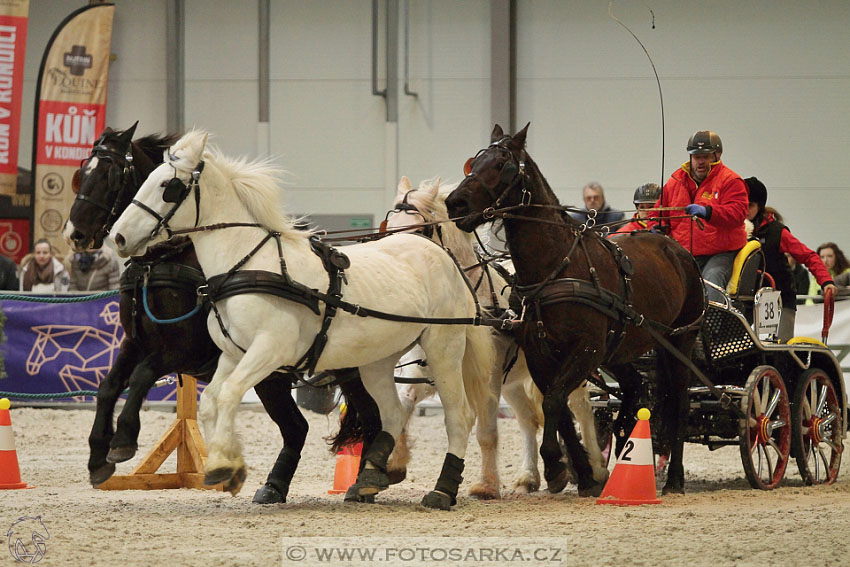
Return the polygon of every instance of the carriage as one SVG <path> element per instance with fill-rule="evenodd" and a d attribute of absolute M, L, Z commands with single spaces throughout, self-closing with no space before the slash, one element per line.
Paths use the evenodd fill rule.
<path fill-rule="evenodd" d="M 740 252 L 731 286 L 722 303 L 709 301 L 692 359 L 695 375 L 688 390 L 689 411 L 685 436 L 687 442 L 703 444 L 712 450 L 726 446 L 739 446 L 745 475 L 752 488 L 765 489 L 776 488 L 783 479 L 789 459 L 794 459 L 805 484 L 829 484 L 837 478 L 847 425 L 847 397 L 840 365 L 832 351 L 822 341 L 798 336 L 784 344 L 775 340 L 780 310 L 779 293 L 768 285 L 769 279 L 764 273 L 764 258 L 757 242 L 753 242 Z M 591 401 L 600 431 L 610 433 L 620 403 L 609 384 L 603 384 Z M 636 364 L 651 386 L 654 353 L 649 353 Z M 831 296 L 825 299 L 824 341 L 831 321 Z M 646 396 L 651 406 L 655 397 L 650 386 Z"/>

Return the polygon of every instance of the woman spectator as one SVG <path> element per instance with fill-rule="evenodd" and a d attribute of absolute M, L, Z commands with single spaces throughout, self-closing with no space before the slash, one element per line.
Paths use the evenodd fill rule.
<path fill-rule="evenodd" d="M 70 290 L 77 291 L 115 290 L 119 288 L 120 280 L 120 269 L 117 257 L 111 249 L 105 246 L 98 250 L 79 252 L 74 254 L 71 260 Z"/>
<path fill-rule="evenodd" d="M 20 290 L 47 293 L 62 291 L 67 291 L 69 286 L 69 276 L 62 262 L 54 256 L 52 247 L 48 239 L 40 239 L 35 243 L 34 252 L 27 255 L 22 259 L 21 266 Z"/>
<path fill-rule="evenodd" d="M 785 254 L 789 253 L 801 264 L 805 265 L 814 277 L 815 283 L 825 289 L 835 287 L 830 274 L 819 256 L 793 236 L 790 231 L 781 221 L 781 217 L 774 209 L 766 207 L 767 189 L 756 177 L 745 179 L 749 194 L 749 208 L 747 218 L 754 224 L 753 237 L 760 240 L 766 263 L 766 271 L 773 276 L 777 289 L 781 292 L 782 308 L 778 337 L 781 342 L 786 342 L 794 336 L 794 327 L 796 316 L 796 293 L 793 276 Z"/>
<path fill-rule="evenodd" d="M 841 249 L 834 242 L 827 242 L 817 247 L 817 252 L 835 282 L 840 287 L 836 295 L 847 295 L 847 286 L 850 282 L 850 263 Z M 809 295 L 814 295 L 819 292 L 815 286 L 809 289 Z"/>

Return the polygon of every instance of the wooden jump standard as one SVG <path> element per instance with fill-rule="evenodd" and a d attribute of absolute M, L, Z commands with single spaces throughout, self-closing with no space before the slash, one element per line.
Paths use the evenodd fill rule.
<path fill-rule="evenodd" d="M 97 487 L 104 490 L 149 490 L 179 488 L 209 489 L 222 490 L 222 485 L 205 486 L 203 471 L 207 453 L 197 420 L 197 381 L 193 376 L 182 375 L 182 385 L 177 388 L 176 420 L 153 448 L 128 475 L 114 475 Z M 177 473 L 156 473 L 160 466 L 176 449 L 177 453 Z"/>

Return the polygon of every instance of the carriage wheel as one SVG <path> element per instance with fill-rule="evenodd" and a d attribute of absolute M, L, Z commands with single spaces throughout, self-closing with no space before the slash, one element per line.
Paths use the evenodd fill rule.
<path fill-rule="evenodd" d="M 763 365 L 755 368 L 748 377 L 745 388 L 746 394 L 742 401 L 742 409 L 748 417 L 746 421 L 742 420 L 739 429 L 739 442 L 744 471 L 748 480 L 752 487 L 764 490 L 774 489 L 781 482 L 789 459 L 791 440 L 791 420 L 789 399 L 785 385 L 778 371 L 771 366 Z"/>
<path fill-rule="evenodd" d="M 822 369 L 812 368 L 801 374 L 793 399 L 792 428 L 792 446 L 801 476 L 806 484 L 830 484 L 834 482 L 838 474 L 843 446 L 843 434 L 841 410 L 835 390 L 830 379 Z"/>

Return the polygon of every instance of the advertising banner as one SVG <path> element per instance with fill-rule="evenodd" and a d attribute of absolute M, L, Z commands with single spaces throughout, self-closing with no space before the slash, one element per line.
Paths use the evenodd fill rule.
<path fill-rule="evenodd" d="M 108 69 L 114 8 L 114 4 L 98 4 L 84 7 L 74 12 L 59 25 L 49 42 L 42 61 L 36 90 L 38 97 L 36 109 L 33 156 L 33 178 L 34 210 L 33 225 L 34 241 L 44 237 L 60 249 L 64 249 L 61 232 L 74 199 L 71 183 L 74 172 L 88 155 L 97 135 L 105 126 Z"/>
<path fill-rule="evenodd" d="M 19 194 L 18 186 L 18 162 L 19 140 L 24 68 L 29 0 L 1 0 L 0 5 L 0 217 L 29 216 L 30 199 L 29 188 L 23 188 L 23 194 Z"/>
<path fill-rule="evenodd" d="M 95 391 L 116 360 L 124 334 L 119 317 L 119 296 L 115 294 L 95 300 L 75 303 L 55 303 L 0 299 L 0 310 L 5 316 L 4 332 L 6 340 L 0 347 L 7 376 L 0 380 L 0 391 L 31 394 L 58 394 L 82 390 Z M 169 385 L 151 389 L 147 400 L 176 401 L 176 385 Z M 71 399 L 58 398 L 52 402 L 93 401 L 93 396 L 82 397 Z"/>

